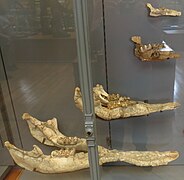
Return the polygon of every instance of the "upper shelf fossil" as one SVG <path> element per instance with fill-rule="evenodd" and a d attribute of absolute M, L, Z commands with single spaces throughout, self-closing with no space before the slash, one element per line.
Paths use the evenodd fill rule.
<path fill-rule="evenodd" d="M 145 61 L 163 61 L 165 60 L 179 58 L 180 56 L 179 54 L 169 50 L 163 50 L 165 47 L 164 43 L 156 44 L 150 44 L 146 45 L 142 44 L 141 37 L 139 36 L 134 36 L 130 39 L 135 43 L 135 56 L 139 58 L 140 60 Z"/>
<path fill-rule="evenodd" d="M 146 4 L 146 5 L 150 10 L 150 16 L 155 16 L 153 17 L 162 16 L 181 16 L 181 12 L 179 11 L 174 10 L 165 8 L 166 7 L 159 8 L 155 8 L 149 3 Z"/>
<path fill-rule="evenodd" d="M 62 149 L 58 150 L 52 151 L 50 155 L 44 155 L 42 151 L 38 146 L 34 145 L 34 149 L 31 151 L 25 151 L 18 148 L 13 145 L 7 141 L 5 144 L 15 162 L 20 166 L 26 169 L 31 171 L 35 171 L 45 173 L 61 173 L 74 171 L 90 167 L 89 166 L 87 149 L 87 144 L 85 139 L 76 137 L 68 137 L 64 135 L 58 130 L 56 118 L 49 120 L 46 122 L 42 122 L 33 117 L 26 113 L 22 116 L 27 122 L 29 126 L 30 131 L 34 138 L 35 138 L 40 142 L 49 146 L 62 147 Z M 153 151 L 127 151 L 109 150 L 101 146 L 98 146 L 99 160 L 99 164 L 101 165 L 108 162 L 112 162 L 121 161 L 129 163 L 138 166 L 155 166 L 166 165 L 170 162 L 173 161 L 179 157 L 179 153 L 176 151 L 167 151 L 163 152 Z M 59 140 L 59 145 L 57 144 Z"/>
<path fill-rule="evenodd" d="M 93 89 L 93 93 L 94 103 L 95 114 L 99 117 L 105 120 L 111 120 L 121 118 L 125 118 L 135 116 L 140 116 L 147 115 L 151 113 L 163 111 L 168 110 L 172 110 L 178 107 L 180 103 L 172 102 L 160 104 L 151 104 L 145 103 L 141 101 L 136 101 L 132 100 L 128 97 L 124 97 L 119 95 L 120 94 L 109 94 L 105 92 L 102 85 L 97 84 Z M 82 95 L 79 87 L 75 88 L 74 100 L 76 105 L 81 111 L 83 110 Z"/>

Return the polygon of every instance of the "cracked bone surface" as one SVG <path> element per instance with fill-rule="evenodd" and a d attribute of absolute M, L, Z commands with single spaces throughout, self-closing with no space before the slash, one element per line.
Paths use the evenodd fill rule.
<path fill-rule="evenodd" d="M 150 12 L 150 16 L 156 17 L 161 16 L 181 16 L 181 12 L 179 11 L 177 11 L 172 9 L 168 9 L 164 7 L 159 8 L 155 8 L 149 3 L 148 3 L 145 5 L 149 8 Z"/>
<path fill-rule="evenodd" d="M 141 101 L 136 101 L 132 100 L 128 97 L 123 97 L 118 94 L 109 94 L 105 92 L 102 85 L 97 84 L 93 89 L 93 93 L 94 103 L 95 114 L 99 117 L 104 120 L 112 120 L 120 118 L 126 118 L 136 116 L 142 116 L 147 115 L 151 113 L 169 110 L 172 110 L 178 107 L 180 104 L 176 102 L 172 102 L 160 104 L 151 104 L 145 103 Z M 74 100 L 76 105 L 81 111 L 83 110 L 82 95 L 79 87 L 75 88 Z"/>
<path fill-rule="evenodd" d="M 78 152 L 80 153 L 75 152 L 75 149 L 58 150 L 52 151 L 50 155 L 44 155 L 42 151 L 38 146 L 34 145 L 34 149 L 31 151 L 25 151 L 18 148 L 6 141 L 5 144 L 10 154 L 16 163 L 21 167 L 31 171 L 35 171 L 43 173 L 61 173 L 74 171 L 84 169 L 89 167 L 88 156 L 88 152 Z M 176 151 L 167 151 L 163 152 L 153 151 L 135 151 L 123 152 L 115 150 L 110 150 L 103 148 L 99 152 L 99 165 L 110 162 L 114 162 L 121 161 L 129 163 L 138 166 L 155 166 L 166 165 L 170 162 L 175 160 L 179 157 L 179 153 Z"/>
<path fill-rule="evenodd" d="M 179 54 L 174 52 L 175 51 L 168 51 L 170 50 L 165 51 L 161 50 L 166 47 L 165 46 L 163 43 L 157 44 L 148 44 L 146 45 L 141 43 L 141 37 L 139 36 L 134 36 L 130 39 L 135 43 L 135 56 L 139 58 L 142 61 L 162 61 L 170 59 L 180 58 L 180 56 Z"/>
<path fill-rule="evenodd" d="M 62 144 L 63 149 L 52 151 L 50 155 L 44 155 L 42 151 L 38 146 L 34 145 L 33 146 L 34 149 L 31 151 L 25 151 L 18 148 L 13 145 L 6 140 L 5 145 L 15 162 L 21 167 L 31 171 L 35 171 L 43 173 L 61 173 L 74 171 L 84 169 L 89 167 L 88 157 L 88 153 L 86 152 L 87 148 L 86 140 L 81 138 L 77 138 L 79 142 L 83 142 L 83 145 L 75 146 L 72 145 L 69 149 L 67 144 L 73 144 L 72 137 L 68 137 L 63 135 L 58 129 L 57 125 L 57 121 L 55 118 L 52 124 L 49 119 L 47 122 L 42 122 L 32 117 L 27 113 L 23 115 L 23 116 L 27 122 L 28 122 L 31 134 L 39 141 L 45 144 L 58 147 L 58 145 L 53 143 L 47 143 L 51 141 L 55 142 L 56 137 L 53 133 L 54 130 L 59 136 L 61 135 L 68 139 L 68 143 Z M 132 164 L 138 166 L 155 166 L 166 165 L 170 162 L 175 160 L 179 157 L 179 153 L 176 151 L 167 151 L 163 152 L 155 151 L 127 151 L 109 150 L 101 146 L 98 146 L 99 160 L 99 165 L 110 162 L 115 162 L 120 161 Z M 43 133 L 43 129 L 47 128 L 47 133 Z M 45 140 L 44 142 L 42 141 L 43 137 Z M 41 128 L 37 126 L 43 126 Z M 49 128 L 47 127 L 49 123 Z"/>

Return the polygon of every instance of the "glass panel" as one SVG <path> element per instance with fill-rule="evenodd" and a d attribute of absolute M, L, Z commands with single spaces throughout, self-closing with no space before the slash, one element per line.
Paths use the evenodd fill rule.
<path fill-rule="evenodd" d="M 43 150 L 44 154 L 48 154 L 57 147 L 45 146 L 34 139 L 28 129 L 27 122 L 22 120 L 22 115 L 26 112 L 39 119 L 44 122 L 49 119 L 56 117 L 58 121 L 59 130 L 67 136 L 73 136 L 84 137 L 84 121 L 82 112 L 76 107 L 73 99 L 75 87 L 80 86 L 78 72 L 76 37 L 74 23 L 73 0 L 18 0 L 14 1 L 8 0 L 5 1 L 1 0 L 0 5 L 1 12 L 0 21 L 1 25 L 0 30 L 0 39 L 2 43 L 2 54 L 9 87 L 9 91 L 12 99 L 14 114 L 17 120 L 18 128 L 17 132 L 20 133 L 20 138 L 24 150 L 31 150 L 33 145 L 36 144 Z M 103 41 L 102 4 L 97 2 L 94 6 L 92 2 L 90 13 L 93 14 L 90 18 L 90 39 L 93 38 L 91 55 L 94 78 L 94 84 L 99 83 L 106 85 L 105 72 L 105 63 L 103 51 Z M 108 124 L 99 120 L 97 130 L 99 134 L 98 138 L 99 144 L 106 146 L 106 137 L 108 137 Z M 100 4 L 98 11 L 99 16 L 97 18 L 94 10 Z M 85 171 L 85 177 L 87 172 L 89 177 L 89 170 Z M 21 145 L 15 142 L 16 146 L 21 147 Z M 97 31 L 99 36 L 94 36 Z M 96 19 L 98 22 L 96 25 Z"/>
<path fill-rule="evenodd" d="M 0 62 L 0 160 L 0 166 L 11 165 L 13 164 L 13 162 L 11 158 L 10 159 L 9 154 L 4 146 L 4 141 L 8 140 L 13 142 L 19 145 L 22 145 L 20 144 L 19 133 L 17 127 L 16 119 L 14 115 L 12 103 L 10 93 L 9 94 L 8 82 L 6 78 L 6 75 L 4 71 L 2 58 L 4 58 L 1 55 Z"/>
<path fill-rule="evenodd" d="M 91 59 L 91 64 L 92 70 L 93 86 L 96 86 L 96 84 L 100 84 L 103 85 L 104 89 L 107 90 L 106 64 L 105 57 L 104 37 L 104 33 L 103 10 L 103 5 L 102 1 L 90 0 L 88 2 L 89 23 L 90 35 Z M 103 145 L 105 147 L 111 146 L 107 142 L 110 137 L 109 130 L 109 123 L 105 121 L 103 121 L 97 117 L 96 116 L 97 122 L 97 140 L 99 145 Z"/>
<path fill-rule="evenodd" d="M 4 2 L 4 20 L 6 24 L 4 28 L 9 27 L 9 32 L 3 29 L 7 36 L 5 40 L 6 45 L 3 46 L 3 54 L 12 96 L 22 141 L 24 148 L 32 148 L 32 145 L 36 142 L 29 133 L 27 128 L 27 124 L 20 118 L 25 111 L 42 120 L 46 120 L 53 117 L 57 117 L 61 128 L 69 135 L 73 136 L 75 135 L 82 136 L 84 132 L 83 130 L 82 115 L 75 106 L 73 100 L 74 89 L 77 83 L 75 66 L 77 66 L 76 56 L 76 43 L 74 27 L 73 6 L 72 1 L 56 1 L 58 0 L 49 1 L 45 0 L 39 1 L 26 0 L 20 1 L 8 1 Z M 74 124 L 68 122 L 74 122 L 78 124 L 78 128 L 75 128 Z"/>
<path fill-rule="evenodd" d="M 183 118 L 183 74 L 184 70 L 183 67 L 184 63 L 183 58 L 183 37 L 183 26 L 184 16 L 176 17 L 150 17 L 146 5 L 147 1 L 143 0 L 135 1 L 123 0 L 121 1 L 104 1 L 106 29 L 107 64 L 109 88 L 109 93 L 118 93 L 122 95 L 131 97 L 132 99 L 146 101 L 150 103 L 160 103 L 174 101 L 181 103 L 181 107 L 174 111 L 170 111 L 152 114 L 148 116 L 123 119 L 111 123 L 112 144 L 114 148 L 126 150 L 157 150 L 161 151 L 168 150 L 176 150 L 180 152 L 180 157 L 175 161 L 170 164 L 176 165 L 184 165 L 184 158 L 183 143 L 184 145 L 183 132 L 184 123 Z M 180 60 L 170 60 L 162 62 L 141 62 L 134 54 L 134 45 L 131 41 L 131 36 L 140 35 L 144 44 L 153 43 L 157 43 L 165 41 L 168 46 L 181 55 L 182 59 Z M 182 11 L 183 10 L 184 2 L 180 0 L 168 1 L 167 0 L 158 2 L 150 0 L 154 7 L 165 7 Z"/>

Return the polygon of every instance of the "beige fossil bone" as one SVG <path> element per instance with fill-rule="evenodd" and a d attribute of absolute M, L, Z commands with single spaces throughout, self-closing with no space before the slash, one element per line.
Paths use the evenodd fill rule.
<path fill-rule="evenodd" d="M 159 8 L 155 8 L 149 3 L 148 3 L 145 5 L 149 8 L 150 12 L 150 16 L 156 17 L 161 16 L 181 16 L 181 12 L 179 11 L 177 11 L 172 9 L 168 9 L 164 7 Z"/>
<path fill-rule="evenodd" d="M 74 171 L 84 169 L 89 167 L 88 156 L 88 152 L 83 152 L 75 153 L 75 149 L 57 150 L 51 152 L 51 155 L 44 155 L 42 151 L 38 146 L 34 145 L 34 149 L 31 151 L 24 151 L 18 148 L 6 141 L 5 144 L 15 162 L 21 167 L 31 171 L 35 171 L 45 173 L 61 173 Z M 101 165 L 105 163 L 121 161 L 136 165 L 137 166 L 155 166 L 166 165 L 170 162 L 173 161 L 179 157 L 179 153 L 176 151 L 167 151 L 163 152 L 153 151 L 136 151 L 122 152 L 115 150 L 109 150 L 102 147 L 99 153 L 99 164 Z"/>
<path fill-rule="evenodd" d="M 162 51 L 162 49 L 166 47 L 165 46 L 163 43 L 157 44 L 150 44 L 146 45 L 142 44 L 140 36 L 134 36 L 130 39 L 135 43 L 135 56 L 139 58 L 142 61 L 162 61 L 170 59 L 180 58 L 180 56 L 179 54 L 172 51 Z"/>
<path fill-rule="evenodd" d="M 57 119 L 55 118 L 46 122 L 42 122 L 35 118 L 31 116 L 27 113 L 24 113 L 22 117 L 23 119 L 27 121 L 30 131 L 30 132 L 34 138 L 35 138 L 40 142 L 46 145 L 53 146 L 61 148 L 75 148 L 76 150 L 85 151 L 88 149 L 86 144 L 86 140 L 82 138 L 72 137 L 68 137 L 64 135 L 58 130 Z"/>
<path fill-rule="evenodd" d="M 18 148 L 6 141 L 5 145 L 15 162 L 21 167 L 31 171 L 35 171 L 43 173 L 62 173 L 74 171 L 84 169 L 89 167 L 88 156 L 88 152 L 76 152 L 75 149 L 64 149 L 52 151 L 50 155 L 44 155 L 41 149 L 37 145 L 33 145 L 34 149 L 31 151 L 25 151 Z M 110 162 L 115 162 L 120 161 L 129 163 L 138 166 L 157 166 L 166 165 L 170 162 L 175 160 L 179 157 L 179 153 L 176 151 L 167 151 L 163 152 L 153 151 L 132 151 L 126 152 L 114 150 L 109 150 L 105 148 L 101 147 L 99 153 L 99 165 Z"/>
<path fill-rule="evenodd" d="M 150 104 L 139 101 L 136 101 L 132 100 L 128 97 L 122 97 L 118 94 L 111 94 L 111 95 L 106 93 L 102 85 L 97 84 L 93 89 L 94 105 L 95 113 L 96 115 L 104 120 L 111 120 L 121 118 L 126 118 L 134 116 L 142 116 L 147 115 L 151 113 L 169 110 L 173 110 L 179 106 L 179 103 L 173 102 L 166 103 L 160 104 Z M 82 95 L 79 87 L 77 87 L 76 89 L 75 87 L 74 101 L 76 105 L 81 111 L 83 110 Z"/>

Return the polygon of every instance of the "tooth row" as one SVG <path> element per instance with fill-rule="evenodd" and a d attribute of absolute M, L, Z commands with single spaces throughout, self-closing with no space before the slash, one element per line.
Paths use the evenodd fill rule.
<path fill-rule="evenodd" d="M 67 149 L 65 150 L 56 150 L 51 152 L 51 156 L 53 157 L 53 156 L 57 157 L 55 156 L 60 157 L 65 157 L 74 156 L 75 152 L 75 149 Z"/>
<path fill-rule="evenodd" d="M 140 48 L 140 51 L 143 52 L 147 50 L 153 49 L 151 48 L 154 47 L 150 44 L 146 45 L 142 45 Z"/>
<path fill-rule="evenodd" d="M 59 137 L 57 141 L 58 143 L 64 145 L 64 144 L 67 145 L 76 145 L 77 144 L 79 139 L 76 137 L 66 137 L 62 138 L 64 137 Z"/>

